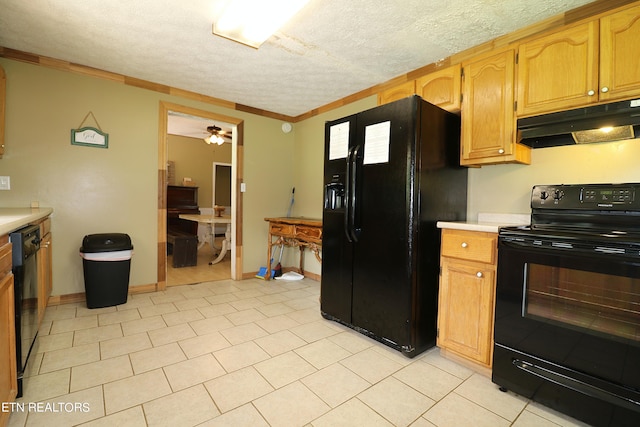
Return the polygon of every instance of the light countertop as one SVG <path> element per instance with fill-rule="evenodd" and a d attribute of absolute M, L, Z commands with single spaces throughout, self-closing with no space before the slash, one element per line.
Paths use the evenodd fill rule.
<path fill-rule="evenodd" d="M 41 208 L 0 208 L 0 235 L 4 235 L 48 216 L 53 212 L 52 208 L 39 207 Z"/>
<path fill-rule="evenodd" d="M 484 213 L 479 213 L 477 221 L 452 221 L 454 222 L 441 221 L 437 222 L 437 227 L 442 228 L 472 231 L 476 231 L 497 233 L 500 227 L 516 225 L 525 225 L 530 223 L 530 215 L 526 214 L 506 214 Z"/>

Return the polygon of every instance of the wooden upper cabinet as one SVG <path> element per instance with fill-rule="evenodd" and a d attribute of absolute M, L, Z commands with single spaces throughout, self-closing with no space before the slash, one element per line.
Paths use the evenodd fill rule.
<path fill-rule="evenodd" d="M 523 116 L 570 108 L 597 102 L 598 82 L 598 33 L 599 29 L 597 21 L 592 21 L 520 45 L 518 59 L 518 81 L 517 110 L 518 116 Z"/>
<path fill-rule="evenodd" d="M 411 80 L 402 84 L 392 87 L 383 91 L 378 94 L 378 105 L 389 103 L 397 100 L 402 99 L 415 94 L 415 80 Z"/>
<path fill-rule="evenodd" d="M 3 68 L 0 65 L 0 159 L 2 158 L 5 150 L 5 112 L 6 100 L 5 102 L 6 94 L 6 75 Z"/>
<path fill-rule="evenodd" d="M 640 5 L 600 18 L 600 101 L 630 98 L 640 95 Z"/>
<path fill-rule="evenodd" d="M 514 81 L 515 51 L 510 49 L 464 65 L 463 81 L 461 165 L 476 165 L 515 162 L 530 164 L 530 149 L 515 143 Z"/>
<path fill-rule="evenodd" d="M 590 104 L 640 97 L 640 6 L 636 5 L 585 23 L 521 44 L 519 48 L 517 110 L 518 116 L 527 116 L 586 106 Z"/>
<path fill-rule="evenodd" d="M 456 65 L 428 74 L 416 80 L 415 89 L 416 93 L 425 100 L 448 111 L 455 112 L 460 111 L 461 70 L 461 64 Z"/>

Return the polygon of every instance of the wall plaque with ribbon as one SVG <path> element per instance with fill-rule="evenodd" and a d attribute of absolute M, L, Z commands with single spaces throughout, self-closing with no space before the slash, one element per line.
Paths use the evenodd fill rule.
<path fill-rule="evenodd" d="M 108 134 L 102 131 L 102 130 L 91 110 L 84 118 L 77 129 L 71 129 L 71 145 L 77 145 L 104 148 L 108 148 Z M 97 128 L 93 127 L 83 126 L 89 115 L 91 115 L 96 124 Z"/>

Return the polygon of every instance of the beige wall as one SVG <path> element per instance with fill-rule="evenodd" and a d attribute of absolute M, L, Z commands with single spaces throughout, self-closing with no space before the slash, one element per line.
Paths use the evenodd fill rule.
<path fill-rule="evenodd" d="M 212 198 L 212 184 L 213 162 L 226 163 L 231 163 L 232 159 L 231 143 L 226 143 L 221 145 L 207 144 L 201 139 L 172 135 L 168 135 L 168 159 L 174 162 L 175 170 L 175 185 L 182 185 L 184 177 L 190 177 L 198 188 L 198 202 L 200 207 L 209 208 L 213 207 Z"/>
<path fill-rule="evenodd" d="M 244 272 L 256 271 L 265 261 L 267 230 L 263 217 L 270 215 L 281 215 L 293 182 L 293 135 L 283 133 L 279 121 L 104 80 L 0 58 L 0 64 L 7 74 L 6 150 L 4 158 L 0 160 L 0 175 L 10 175 L 12 187 L 10 191 L 0 191 L 0 207 L 25 207 L 35 200 L 55 210 L 52 217 L 53 247 L 53 295 L 60 295 L 84 292 L 82 265 L 78 252 L 83 235 L 101 232 L 123 232 L 131 235 L 134 245 L 130 285 L 145 285 L 157 282 L 157 234 L 158 114 L 160 100 L 244 119 L 244 155 L 246 191 L 244 195 L 244 221 L 242 225 L 244 240 Z M 104 149 L 70 145 L 70 129 L 77 128 L 88 111 L 93 112 L 103 130 L 109 134 L 109 149 Z"/>
<path fill-rule="evenodd" d="M 616 142 L 568 146 L 536 149 L 532 151 L 532 164 L 527 166 L 523 165 L 506 165 L 488 166 L 477 169 L 469 169 L 469 200 L 468 213 L 473 220 L 479 212 L 516 213 L 530 213 L 530 194 L 532 186 L 538 184 L 611 183 L 640 182 L 640 168 L 637 163 L 640 158 L 640 139 Z"/>

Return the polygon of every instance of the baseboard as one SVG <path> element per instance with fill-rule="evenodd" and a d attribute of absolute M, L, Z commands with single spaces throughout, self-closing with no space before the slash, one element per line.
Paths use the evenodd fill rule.
<path fill-rule="evenodd" d="M 68 304 L 86 302 L 86 297 L 84 292 L 81 293 L 68 294 L 62 295 L 58 295 L 50 296 L 47 302 L 47 306 L 52 306 Z M 155 292 L 157 289 L 157 284 L 148 284 L 146 285 L 142 285 L 130 286 L 128 292 L 131 295 L 135 294 Z"/>
<path fill-rule="evenodd" d="M 48 306 L 54 306 L 68 304 L 86 302 L 85 292 L 79 293 L 50 296 L 47 303 Z M 155 292 L 157 289 L 157 283 L 151 283 L 153 284 L 130 286 L 128 292 L 130 295 L 137 294 Z M 320 281 L 321 277 L 319 274 L 304 272 L 305 277 L 315 281 Z M 258 271 L 255 272 L 243 273 L 242 279 L 248 279 L 255 278 Z M 283 272 L 291 271 L 295 271 L 295 268 L 283 268 Z"/>

